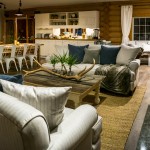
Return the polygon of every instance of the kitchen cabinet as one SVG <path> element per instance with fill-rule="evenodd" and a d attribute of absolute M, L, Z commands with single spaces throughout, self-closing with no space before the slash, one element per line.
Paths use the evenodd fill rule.
<path fill-rule="evenodd" d="M 52 26 L 56 26 L 71 25 L 78 25 L 78 18 L 79 20 L 78 15 L 79 17 L 78 12 L 60 12 L 58 13 L 50 13 L 49 16 L 50 21 L 49 25 Z"/>
<path fill-rule="evenodd" d="M 35 27 L 38 28 L 45 28 L 49 26 L 49 13 L 44 13 L 42 14 L 35 14 Z"/>
<path fill-rule="evenodd" d="M 94 41 L 78 41 L 78 46 L 89 45 L 87 44 L 91 45 L 94 45 Z"/>
<path fill-rule="evenodd" d="M 40 47 L 40 55 L 41 57 L 45 57 L 49 55 L 51 55 L 55 53 L 55 40 L 35 40 L 35 44 L 36 43 L 43 45 Z"/>
<path fill-rule="evenodd" d="M 37 39 L 36 38 L 35 43 L 42 44 L 40 52 L 40 56 L 43 57 L 45 57 L 49 55 L 58 54 L 62 54 L 61 47 L 63 47 L 65 53 L 66 51 L 67 47 L 68 49 L 68 44 L 79 46 L 88 45 L 86 44 L 93 45 L 94 43 L 94 41 L 84 40 L 83 41 L 81 40 L 56 40 L 52 39 L 54 40 L 48 39 Z M 59 49 L 60 47 L 60 51 L 59 53 Z"/>
<path fill-rule="evenodd" d="M 82 11 L 84 12 L 79 12 L 79 26 L 85 28 L 99 28 L 99 11 Z"/>
<path fill-rule="evenodd" d="M 74 45 L 78 45 L 78 41 L 76 40 L 63 40 L 63 46 L 68 46 L 68 44 Z"/>
<path fill-rule="evenodd" d="M 56 28 L 99 28 L 99 11 L 83 11 L 81 12 L 61 12 L 51 13 L 39 14 L 35 14 L 35 28 L 39 30 L 49 29 Z"/>

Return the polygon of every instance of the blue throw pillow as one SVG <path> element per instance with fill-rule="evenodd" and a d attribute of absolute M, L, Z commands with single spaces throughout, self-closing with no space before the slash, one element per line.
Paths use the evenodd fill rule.
<path fill-rule="evenodd" d="M 116 64 L 116 58 L 119 51 L 121 47 L 119 46 L 103 46 L 102 44 L 100 54 L 100 64 L 104 65 L 105 64 Z"/>
<path fill-rule="evenodd" d="M 76 58 L 77 63 L 81 63 L 83 60 L 84 55 L 85 53 L 84 49 L 87 48 L 88 48 L 89 45 L 81 46 L 77 46 L 68 44 L 69 54 L 70 55 Z"/>
<path fill-rule="evenodd" d="M 20 84 L 22 84 L 23 80 L 23 76 L 21 74 L 15 75 L 6 75 L 0 74 L 0 79 L 6 80 L 12 82 Z M 4 92 L 3 91 L 3 89 L 1 83 L 0 85 L 0 91 Z"/>

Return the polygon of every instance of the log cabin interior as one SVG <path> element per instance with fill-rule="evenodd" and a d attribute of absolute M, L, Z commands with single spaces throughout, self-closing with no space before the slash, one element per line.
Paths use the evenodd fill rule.
<path fill-rule="evenodd" d="M 139 57 L 137 56 L 133 59 L 138 59 L 138 68 L 133 70 L 129 67 L 131 72 L 138 75 L 135 75 L 132 90 L 132 94 L 127 95 L 115 93 L 114 91 L 105 89 L 100 91 L 100 98 L 103 100 L 99 104 L 95 106 L 98 115 L 102 117 L 102 129 L 98 136 L 100 143 L 97 147 L 92 145 L 90 149 L 94 150 L 95 149 L 109 150 L 113 149 L 118 150 L 146 150 L 150 149 L 149 134 L 150 136 L 150 120 L 148 116 L 150 114 L 149 110 L 150 100 L 150 54 L 150 0 L 82 0 L 78 1 L 74 0 L 57 1 L 51 0 L 53 1 L 44 0 L 39 2 L 35 1 L 15 0 L 11 1 L 0 0 L 0 46 L 5 47 L 12 45 L 19 47 L 20 44 L 25 50 L 25 45 L 39 44 L 39 46 L 36 58 L 44 68 L 49 63 L 52 55 L 62 54 L 57 50 L 63 48 L 63 50 L 70 45 L 73 45 L 79 47 L 85 45 L 94 45 L 101 46 L 101 49 L 104 47 L 118 46 L 126 44 L 128 46 L 135 47 L 135 49 L 140 48 L 141 52 Z M 113 96 L 120 100 L 127 98 L 133 99 L 137 99 L 142 92 L 137 89 L 145 89 L 138 107 L 136 110 L 129 127 L 130 128 L 124 129 L 125 126 L 129 126 L 127 121 L 119 127 L 114 125 L 118 118 L 114 116 L 116 113 L 110 115 L 110 119 L 113 115 L 114 120 L 112 127 L 114 131 L 111 130 L 111 119 L 110 124 L 110 128 L 108 128 L 108 118 L 103 117 L 103 113 L 99 109 L 99 105 L 105 104 L 103 92 L 104 94 Z M 123 24 L 122 6 L 127 6 L 129 10 L 132 6 L 131 21 L 125 26 L 130 29 L 127 34 L 127 29 L 123 32 L 123 27 L 125 23 Z M 23 65 L 23 70 L 31 71 L 38 68 L 37 64 L 33 61 L 32 57 L 28 57 L 27 62 L 28 65 Z M 4 69 L 0 69 L 1 74 L 12 76 L 18 74 L 15 68 L 11 69 L 9 73 L 4 71 L 7 66 L 6 62 L 4 62 Z M 127 102 L 121 105 L 116 102 L 108 104 L 113 106 L 117 105 L 123 107 Z M 126 115 L 126 120 L 130 120 L 127 116 L 133 113 L 127 110 Z M 80 150 L 83 147 L 79 145 L 67 149 L 75 148 Z M 23 15 L 17 16 L 16 14 L 19 8 Z M 116 137 L 112 136 L 113 132 L 117 131 L 117 127 L 119 131 L 116 133 Z M 0 150 L 7 150 L 6 147 L 0 146 Z M 135 100 L 134 104 L 129 107 L 133 107 L 138 104 Z M 44 149 L 56 149 L 52 146 Z M 19 74 L 24 74 L 21 67 Z M 123 114 L 125 110 L 123 110 L 117 113 Z M 0 108 L 0 114 L 3 114 L 2 108 Z M 129 131 L 125 134 L 123 134 L 125 130 Z M 19 67 L 19 61 L 17 61 L 18 69 Z M 110 136 L 109 134 L 106 130 L 110 130 Z M 123 40 L 126 34 L 126 41 Z M 119 118 L 123 122 L 125 119 Z M 100 56 L 99 63 L 102 60 Z M 128 10 L 125 14 L 128 15 Z M 120 136 L 119 132 L 123 133 Z M 0 134 L 0 139 L 3 135 Z M 27 148 L 23 147 L 20 150 Z M 126 83 L 124 76 L 124 83 Z M 105 57 L 108 57 L 107 53 Z M 125 67 L 128 67 L 126 63 Z M 0 143 L 4 142 L 0 140 Z M 86 146 L 86 143 L 82 144 Z M 126 57 L 124 52 L 124 57 Z M 118 55 L 116 57 L 117 60 Z M 101 50 L 100 51 L 101 56 Z"/>

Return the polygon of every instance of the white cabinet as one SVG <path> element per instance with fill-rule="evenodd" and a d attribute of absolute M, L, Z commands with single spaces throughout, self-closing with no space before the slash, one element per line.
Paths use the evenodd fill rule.
<path fill-rule="evenodd" d="M 45 57 L 49 55 L 58 54 L 62 54 L 68 51 L 68 44 L 79 46 L 88 45 L 86 44 L 93 45 L 94 43 L 94 41 L 88 41 L 84 40 L 86 41 L 74 40 L 50 40 L 42 39 L 44 40 L 37 39 L 36 38 L 35 43 L 42 44 L 40 47 L 40 55 L 41 57 Z"/>
<path fill-rule="evenodd" d="M 36 39 L 35 42 L 35 43 L 42 44 L 40 47 L 40 56 L 42 57 L 46 57 L 46 56 L 54 54 L 55 50 L 55 40 L 40 40 Z"/>
<path fill-rule="evenodd" d="M 94 41 L 78 41 L 78 46 L 89 45 L 87 44 L 91 45 L 94 45 Z"/>
<path fill-rule="evenodd" d="M 50 26 L 49 25 L 49 13 L 46 13 L 42 14 L 35 14 L 35 27 L 38 28 L 42 28 Z"/>
<path fill-rule="evenodd" d="M 38 30 L 49 30 L 53 28 L 99 28 L 99 11 L 83 11 L 81 12 L 65 12 L 49 13 L 39 14 L 35 14 L 35 29 Z M 35 32 L 39 33 L 39 31 L 37 31 Z"/>
<path fill-rule="evenodd" d="M 55 13 L 50 13 L 49 16 L 49 25 L 54 27 L 58 26 L 56 27 L 61 27 L 65 25 L 65 26 L 68 25 L 66 26 L 70 25 L 68 26 L 73 25 L 78 25 L 79 20 L 78 16 L 79 18 L 78 12 L 59 12 Z"/>
<path fill-rule="evenodd" d="M 68 44 L 75 45 L 77 45 L 77 41 L 75 40 L 63 40 L 63 46 L 68 46 Z"/>
<path fill-rule="evenodd" d="M 79 12 L 79 26 L 85 28 L 99 28 L 99 11 L 82 11 L 84 12 Z"/>

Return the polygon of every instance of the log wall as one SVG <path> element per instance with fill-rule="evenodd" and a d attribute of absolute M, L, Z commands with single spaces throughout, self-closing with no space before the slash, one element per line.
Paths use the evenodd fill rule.
<path fill-rule="evenodd" d="M 130 0 L 130 1 L 110 2 L 97 3 L 85 4 L 76 5 L 60 6 L 54 6 L 41 8 L 27 9 L 23 11 L 26 13 L 33 14 L 37 12 L 42 13 L 61 12 L 81 11 L 98 10 L 100 13 L 100 35 L 101 39 L 109 40 L 112 41 L 113 44 L 120 44 L 121 42 L 122 37 L 121 24 L 121 5 L 133 5 L 133 17 L 150 17 L 150 0 L 141 0 L 143 1 L 137 0 Z M 10 17 L 13 13 L 13 11 L 10 11 L 6 14 Z M 131 28 L 130 37 L 129 35 L 131 41 L 132 39 L 132 30 Z"/>

